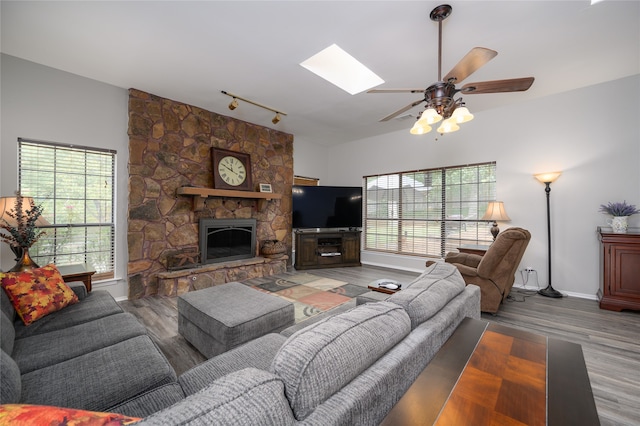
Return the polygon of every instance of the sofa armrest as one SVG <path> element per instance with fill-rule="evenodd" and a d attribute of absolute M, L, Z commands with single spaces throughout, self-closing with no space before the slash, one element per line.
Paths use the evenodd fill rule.
<path fill-rule="evenodd" d="M 72 282 L 66 283 L 74 292 L 78 297 L 79 300 L 83 300 L 87 295 L 87 291 L 85 286 L 83 282 L 79 281 L 75 282 Z"/>
<path fill-rule="evenodd" d="M 473 268 L 477 268 L 482 259 L 482 256 L 474 254 L 466 253 L 460 253 L 448 252 L 445 258 L 445 262 L 464 265 Z"/>

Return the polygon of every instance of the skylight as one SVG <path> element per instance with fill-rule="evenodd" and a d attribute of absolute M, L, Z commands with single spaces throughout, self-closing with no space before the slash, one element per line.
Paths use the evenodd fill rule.
<path fill-rule="evenodd" d="M 335 44 L 334 44 L 304 61 L 300 65 L 352 95 L 354 95 L 363 91 L 384 83 L 382 79 L 352 56 Z"/>

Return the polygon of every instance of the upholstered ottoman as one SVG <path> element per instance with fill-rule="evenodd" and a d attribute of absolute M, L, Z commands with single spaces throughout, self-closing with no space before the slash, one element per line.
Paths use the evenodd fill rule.
<path fill-rule="evenodd" d="M 234 282 L 184 294 L 178 298 L 178 332 L 204 355 L 209 358 L 261 336 L 273 332 L 278 332 L 295 323 L 294 308 L 292 303 L 278 297 L 258 291 L 240 283 Z"/>

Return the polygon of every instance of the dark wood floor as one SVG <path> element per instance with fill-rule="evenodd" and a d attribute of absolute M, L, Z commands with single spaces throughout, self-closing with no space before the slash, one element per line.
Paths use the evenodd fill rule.
<path fill-rule="evenodd" d="M 504 303 L 497 315 L 482 314 L 483 319 L 580 344 L 582 347 L 600 420 L 602 425 L 640 425 L 640 312 L 615 312 L 600 310 L 596 301 L 568 297 L 560 299 L 552 299 L 537 295 L 529 295 L 516 288 L 512 292 L 513 299 Z M 175 298 L 152 297 L 139 300 L 120 302 L 124 309 L 138 317 L 164 352 L 178 375 L 206 359 L 177 333 L 177 310 Z M 383 278 L 395 279 L 401 282 L 409 282 L 418 275 L 414 273 L 363 266 L 352 268 L 340 268 L 304 271 L 320 276 L 336 279 L 363 286 L 376 279 Z"/>

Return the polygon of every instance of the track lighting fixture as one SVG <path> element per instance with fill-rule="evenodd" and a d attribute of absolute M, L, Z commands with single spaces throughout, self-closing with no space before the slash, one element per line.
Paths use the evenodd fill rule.
<path fill-rule="evenodd" d="M 246 102 L 264 109 L 274 112 L 276 114 L 272 120 L 272 124 L 276 124 L 281 121 L 282 117 L 287 115 L 286 113 L 248 99 L 232 94 L 225 91 L 221 91 L 222 94 L 229 96 L 233 98 L 232 102 L 228 106 L 230 110 L 234 110 L 239 106 L 238 101 L 239 100 Z"/>

